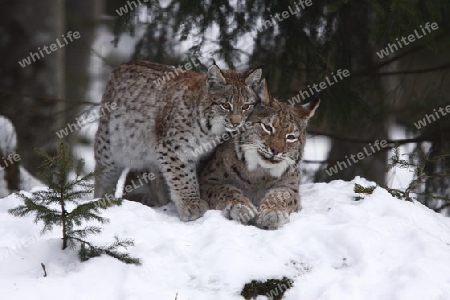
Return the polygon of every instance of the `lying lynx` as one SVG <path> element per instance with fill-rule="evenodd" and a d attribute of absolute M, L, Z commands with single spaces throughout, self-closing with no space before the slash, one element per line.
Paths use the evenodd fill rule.
<path fill-rule="evenodd" d="M 263 108 L 255 110 L 248 120 L 253 123 L 252 127 L 233 139 L 217 147 L 213 157 L 202 171 L 200 177 L 201 196 L 207 201 L 211 208 L 222 210 L 227 217 L 244 224 L 256 223 L 258 227 L 265 229 L 276 229 L 289 221 L 289 214 L 300 210 L 300 198 L 298 190 L 300 182 L 300 168 L 305 142 L 305 130 L 308 120 L 314 113 L 319 104 L 318 100 L 299 107 L 291 106 L 272 99 Z"/>
<path fill-rule="evenodd" d="M 235 130 L 244 124 L 251 111 L 263 95 L 265 83 L 261 78 L 261 68 L 248 72 L 239 72 L 219 69 L 216 65 L 210 67 L 206 75 L 191 71 L 181 71 L 172 67 L 141 61 L 137 61 L 120 65 L 112 72 L 102 99 L 102 108 L 115 103 L 117 107 L 101 117 L 95 140 L 95 156 L 97 168 L 103 168 L 103 173 L 95 179 L 95 198 L 113 191 L 123 169 L 128 168 L 135 170 L 147 169 L 158 170 L 162 173 L 169 189 L 171 200 L 175 202 L 181 220 L 188 221 L 201 217 L 208 208 L 207 203 L 200 199 L 196 170 L 200 157 L 196 157 L 192 154 L 195 147 L 222 133 Z M 169 74 L 173 75 L 171 79 L 162 83 L 158 79 Z"/>

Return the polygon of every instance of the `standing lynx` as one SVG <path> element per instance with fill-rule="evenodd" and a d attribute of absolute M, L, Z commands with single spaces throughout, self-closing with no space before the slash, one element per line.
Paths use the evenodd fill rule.
<path fill-rule="evenodd" d="M 193 156 L 195 147 L 207 142 L 216 135 L 235 130 L 244 124 L 251 111 L 263 95 L 265 83 L 261 78 L 262 72 L 260 68 L 249 72 L 239 72 L 219 69 L 216 65 L 210 67 L 207 74 L 177 70 L 177 77 L 173 67 L 140 61 L 120 65 L 112 72 L 102 99 L 102 107 L 107 107 L 113 103 L 117 104 L 117 109 L 110 111 L 101 117 L 95 140 L 95 156 L 97 168 L 103 168 L 103 173 L 96 178 L 94 195 L 98 197 L 113 191 L 123 169 L 128 168 L 135 170 L 156 169 L 161 172 L 169 188 L 171 200 L 175 203 L 181 220 L 186 221 L 197 219 L 202 216 L 209 206 L 200 197 L 196 171 L 198 162 L 202 158 Z M 158 79 L 171 74 L 173 78 L 163 83 Z"/>
<path fill-rule="evenodd" d="M 308 120 L 314 113 L 320 101 L 314 101 L 299 107 L 291 106 L 272 99 L 263 108 L 256 109 L 248 120 L 253 124 L 252 127 L 233 139 L 219 146 L 201 173 L 200 178 L 201 195 L 208 203 L 211 208 L 222 210 L 228 218 L 233 219 L 244 224 L 249 224 L 255 222 L 258 227 L 266 229 L 276 229 L 289 221 L 289 214 L 300 210 L 300 198 L 298 190 L 300 183 L 300 163 L 302 159 L 306 135 L 305 130 Z"/>

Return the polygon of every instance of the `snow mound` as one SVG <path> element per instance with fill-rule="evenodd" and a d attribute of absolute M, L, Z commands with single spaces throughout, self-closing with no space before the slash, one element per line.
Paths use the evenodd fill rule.
<path fill-rule="evenodd" d="M 385 190 L 377 188 L 373 194 L 360 201 L 354 201 L 354 182 L 367 186 L 371 183 L 359 178 L 350 182 L 336 181 L 329 183 L 306 184 L 301 186 L 303 210 L 290 216 L 292 221 L 277 231 L 264 231 L 252 226 L 244 226 L 226 219 L 217 211 L 208 211 L 204 217 L 185 224 L 178 219 L 173 205 L 154 209 L 126 200 L 122 206 L 110 209 L 104 215 L 110 219 L 102 235 L 90 239 L 96 244 L 108 244 L 114 235 L 135 240 L 136 245 L 130 249 L 130 254 L 142 259 L 143 265 L 139 267 L 127 265 L 106 256 L 79 263 L 75 250 L 60 251 L 61 244 L 56 231 L 39 237 L 39 227 L 33 224 L 31 218 L 18 219 L 7 214 L 7 209 L 17 206 L 21 202 L 14 194 L 0 201 L 0 288 L 2 299 L 128 300 L 151 299 L 185 300 L 190 299 L 243 299 L 239 294 L 245 284 L 253 279 L 262 280 L 286 276 L 294 280 L 293 286 L 285 294 L 284 299 L 319 300 L 446 300 L 450 299 L 450 220 L 417 203 L 401 201 L 389 195 Z M 41 263 L 45 264 L 48 276 L 44 278 Z M 268 299 L 263 295 L 257 299 Z"/>

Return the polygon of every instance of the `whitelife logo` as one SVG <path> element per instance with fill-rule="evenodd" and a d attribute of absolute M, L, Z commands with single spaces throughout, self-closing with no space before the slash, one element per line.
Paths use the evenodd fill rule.
<path fill-rule="evenodd" d="M 76 131 L 80 130 L 84 126 L 93 122 L 108 114 L 113 110 L 118 108 L 117 104 L 114 102 L 110 104 L 106 102 L 100 110 L 100 111 L 95 110 L 90 112 L 86 115 L 86 114 L 81 115 L 76 118 L 76 123 L 68 123 L 67 126 L 55 133 L 61 139 Z M 108 112 L 105 112 L 105 108 L 106 110 Z"/>
<path fill-rule="evenodd" d="M 269 28 L 274 26 L 277 22 L 281 22 L 286 19 L 293 15 L 294 15 L 298 14 L 301 10 L 312 5 L 312 0 L 301 0 L 296 3 L 296 2 L 292 3 L 294 4 L 294 9 L 290 4 L 288 7 L 288 11 L 286 10 L 280 13 L 275 13 L 273 17 L 271 14 L 271 19 L 266 19 L 268 20 L 263 21 L 262 26 L 258 27 L 257 28 L 257 32 L 261 32 L 268 29 Z"/>
<path fill-rule="evenodd" d="M 143 5 L 142 4 L 140 0 L 137 0 L 138 4 L 134 1 L 127 1 L 127 4 L 126 4 L 118 9 L 117 8 L 116 13 L 120 16 L 121 16 L 130 12 L 137 8 L 139 5 Z M 150 0 L 141 0 L 145 3 L 149 1 Z"/>
<path fill-rule="evenodd" d="M 56 39 L 56 43 L 53 43 L 49 46 L 43 46 L 42 50 L 39 46 L 38 48 L 38 52 L 34 53 L 35 52 L 30 52 L 29 56 L 18 62 L 22 68 L 24 68 L 29 65 L 30 65 L 32 61 L 35 62 L 40 59 L 44 57 L 44 52 L 48 55 L 65 46 L 71 42 L 75 40 L 80 38 L 80 33 L 77 31 L 73 32 L 73 34 L 70 30 L 66 35 L 67 35 L 67 40 L 65 35 L 62 35 L 62 38 L 65 43 L 64 44 L 60 42 L 59 38 Z"/>
<path fill-rule="evenodd" d="M 438 108 L 437 110 L 435 109 L 433 110 L 434 114 L 426 114 L 424 118 L 414 123 L 414 124 L 418 130 L 437 120 L 440 119 L 440 115 L 441 113 L 441 116 L 445 116 L 448 114 L 450 114 L 450 105 L 447 105 L 445 108 L 443 107 Z M 440 113 L 439 115 L 438 110 Z"/>
<path fill-rule="evenodd" d="M 200 55 L 196 58 L 191 58 L 187 59 L 190 60 L 183 65 L 179 64 L 177 69 L 173 65 L 173 70 L 168 72 L 164 72 L 164 75 L 152 81 L 157 86 L 159 86 L 169 80 L 174 79 L 182 73 L 184 73 L 187 71 L 191 70 L 195 67 L 196 67 L 202 64 L 201 63 L 200 58 L 201 58 L 205 59 L 204 55 Z M 205 53 L 208 55 L 207 58 L 212 58 L 213 54 L 212 52 L 208 53 Z M 195 62 L 197 59 L 198 63 Z"/>
<path fill-rule="evenodd" d="M 403 37 L 399 40 L 400 39 L 396 38 L 397 42 L 397 44 L 392 44 L 388 43 L 387 47 L 375 53 L 381 58 L 386 57 L 394 52 L 399 50 L 399 47 L 402 48 L 402 44 L 406 46 L 415 41 L 425 36 L 433 30 L 437 30 L 439 28 L 437 23 L 435 22 L 431 23 L 427 22 L 424 29 L 422 25 L 420 25 L 423 35 L 419 35 L 421 34 L 416 30 L 414 30 L 414 34 L 410 34 L 407 38 Z M 424 30 L 426 29 L 427 31 Z"/>
<path fill-rule="evenodd" d="M 364 152 L 359 152 L 355 155 L 351 154 L 349 159 L 348 156 L 345 156 L 347 162 L 343 161 L 339 161 L 333 166 L 332 166 L 325 170 L 328 176 L 331 176 L 338 173 L 340 168 L 341 171 L 346 168 L 350 166 L 354 163 L 356 163 L 373 154 L 377 151 L 381 151 L 381 149 L 387 147 L 388 145 L 387 141 L 385 140 L 375 140 L 373 147 L 371 143 L 369 143 L 369 144 L 371 151 L 371 152 L 366 149 L 366 147 L 363 148 Z"/>
<path fill-rule="evenodd" d="M 299 91 L 299 93 L 290 99 L 288 100 L 289 104 L 294 105 L 301 102 L 303 98 L 303 100 L 312 96 L 316 93 L 320 92 L 328 87 L 333 85 L 339 81 L 337 77 L 341 80 L 342 80 L 347 77 L 350 76 L 350 71 L 346 69 L 342 70 L 340 69 L 336 71 L 336 76 L 333 71 L 331 74 L 333 81 L 330 80 L 328 76 L 326 78 L 325 76 L 325 81 L 323 81 L 318 84 L 315 83 L 311 85 L 308 85 L 308 89 L 303 91 Z"/>

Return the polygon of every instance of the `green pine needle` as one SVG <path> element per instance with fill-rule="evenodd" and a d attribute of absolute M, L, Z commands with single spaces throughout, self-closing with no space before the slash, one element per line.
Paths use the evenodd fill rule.
<path fill-rule="evenodd" d="M 84 175 L 80 175 L 85 163 L 81 160 L 75 162 L 70 155 L 66 144 L 61 142 L 57 156 L 51 157 L 38 149 L 37 153 L 44 159 L 40 167 L 43 180 L 48 186 L 48 190 L 42 190 L 31 193 L 22 193 L 16 194 L 23 199 L 23 204 L 9 210 L 10 214 L 17 217 L 24 217 L 33 214 L 35 223 L 43 222 L 42 234 L 56 227 L 61 228 L 63 247 L 73 249 L 79 244 L 79 259 L 83 261 L 105 254 L 115 258 L 125 263 L 140 264 L 140 260 L 120 251 L 134 245 L 134 241 L 127 239 L 121 240 L 116 236 L 114 243 L 107 247 L 98 247 L 85 240 L 88 236 L 102 233 L 101 227 L 91 225 L 82 227 L 85 222 L 93 221 L 102 224 L 109 223 L 108 219 L 101 216 L 100 212 L 105 209 L 122 204 L 122 199 L 106 196 L 97 200 L 90 201 L 80 200 L 94 191 L 92 181 L 99 173 L 99 169 Z M 74 168 L 77 174 L 75 179 L 69 181 L 69 174 Z M 69 211 L 68 207 L 74 208 Z"/>

